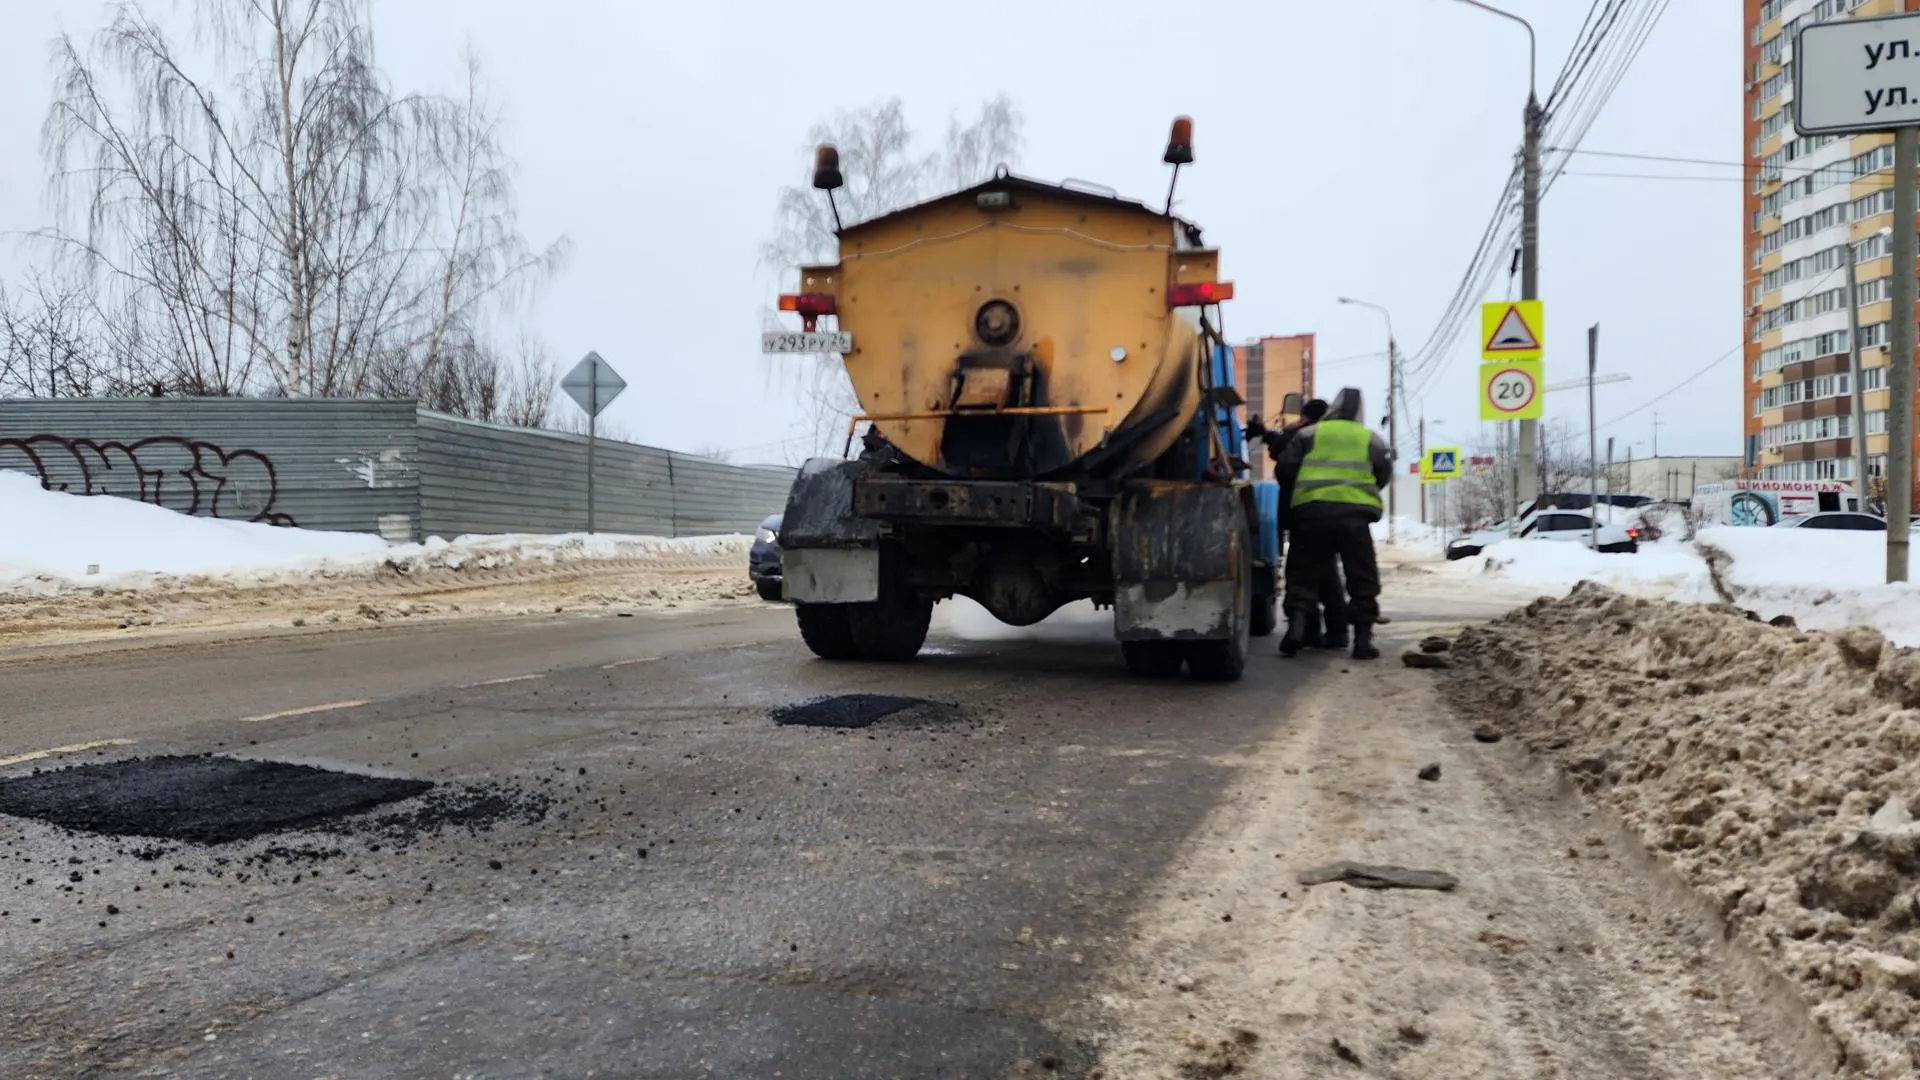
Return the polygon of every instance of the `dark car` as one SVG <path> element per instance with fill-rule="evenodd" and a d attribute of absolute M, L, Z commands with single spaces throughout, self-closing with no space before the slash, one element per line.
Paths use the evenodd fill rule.
<path fill-rule="evenodd" d="M 1775 524 L 1777 528 L 1824 529 L 1860 531 L 1886 531 L 1888 527 L 1885 519 L 1875 514 L 1853 511 L 1830 511 L 1783 519 Z"/>
<path fill-rule="evenodd" d="M 749 575 L 761 599 L 772 602 L 784 602 L 781 550 L 778 541 L 782 520 L 779 514 L 765 519 L 758 528 L 749 556 Z"/>

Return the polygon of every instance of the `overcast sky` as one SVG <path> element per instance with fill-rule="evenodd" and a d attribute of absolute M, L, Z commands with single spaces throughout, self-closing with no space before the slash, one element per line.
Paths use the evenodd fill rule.
<path fill-rule="evenodd" d="M 535 244 L 566 233 L 575 255 L 532 310 L 532 325 L 565 367 L 593 348 L 631 384 L 606 415 L 638 441 L 675 448 L 732 447 L 738 460 L 781 461 L 809 440 L 781 360 L 759 355 L 760 311 L 787 282 L 756 267 L 780 187 L 806 175 L 808 126 L 838 110 L 900 96 L 930 150 L 952 115 L 1004 90 L 1026 117 L 1026 151 L 1016 171 L 1043 179 L 1088 178 L 1151 201 L 1165 193 L 1164 137 L 1174 114 L 1195 117 L 1196 164 L 1182 175 L 1179 211 L 1204 226 L 1238 292 L 1226 313 L 1229 336 L 1317 332 L 1324 395 L 1349 382 L 1366 390 L 1375 416 L 1384 402 L 1384 359 L 1340 360 L 1384 349 L 1378 314 L 1335 303 L 1344 294 L 1387 306 L 1404 350 L 1417 349 L 1443 311 L 1491 212 L 1519 141 L 1527 78 L 1526 34 L 1517 26 L 1450 0 L 1231 0 L 1194 9 L 1155 0 L 984 0 L 934 6 L 847 0 L 823 8 L 762 0 L 674 4 L 643 0 L 375 0 L 379 56 L 397 88 L 458 91 L 462 40 L 474 44 L 509 110 L 509 144 L 518 161 L 523 229 Z M 1600 368 L 1632 379 L 1598 389 L 1600 436 L 1651 453 L 1656 412 L 1662 453 L 1739 453 L 1741 317 L 1740 170 L 1580 155 L 1543 203 L 1541 292 L 1548 306 L 1548 382 L 1585 375 L 1585 327 L 1600 323 Z M 1741 150 L 1741 24 L 1737 3 L 1675 2 L 1582 145 L 1587 150 L 1738 162 Z M 59 28 L 86 35 L 107 19 L 101 0 L 6 0 L 0 60 L 0 229 L 30 229 L 46 219 L 37 135 L 51 92 L 47 42 Z M 1477 314 L 1411 409 L 1428 417 L 1430 444 L 1474 440 Z M 1577 0 L 1504 0 L 1539 30 L 1541 95 L 1559 70 L 1588 6 Z M 1548 413 L 1586 421 L 1584 393 L 1550 394 Z M 1720 363 L 1676 393 L 1673 387 L 1719 358 Z M 1403 456 L 1412 457 L 1411 424 L 1402 428 Z M 1504 269 L 1491 300 L 1508 296 Z"/>

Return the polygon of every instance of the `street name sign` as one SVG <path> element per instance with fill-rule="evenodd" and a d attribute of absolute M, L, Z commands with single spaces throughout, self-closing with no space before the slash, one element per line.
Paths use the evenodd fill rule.
<path fill-rule="evenodd" d="M 1884 131 L 1920 123 L 1920 13 L 1834 20 L 1802 26 L 1794 46 L 1793 125 L 1802 136 Z"/>

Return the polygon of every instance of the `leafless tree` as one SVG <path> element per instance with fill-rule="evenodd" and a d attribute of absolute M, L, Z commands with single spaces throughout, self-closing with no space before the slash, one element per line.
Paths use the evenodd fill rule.
<path fill-rule="evenodd" d="M 827 142 L 837 147 L 845 186 L 834 194 L 844 224 L 875 218 L 945 190 L 957 190 L 987 178 L 997 166 L 1018 164 L 1024 120 L 1004 94 L 985 102 L 971 124 L 951 119 L 944 146 L 936 153 L 919 152 L 899 98 L 844 112 L 814 125 L 808 134 L 808 149 Z M 835 260 L 837 248 L 832 211 L 824 194 L 811 188 L 811 154 L 806 155 L 803 182 L 782 189 L 778 197 L 775 232 L 763 247 L 762 264 L 786 279 L 797 266 Z M 839 357 L 825 354 L 807 358 L 781 358 L 776 362 L 805 365 L 801 371 L 784 370 L 782 381 L 796 389 L 812 417 L 815 453 L 837 453 L 844 441 L 846 424 L 859 407 Z M 764 328 L 778 327 L 778 316 L 770 309 L 763 314 Z"/>
<path fill-rule="evenodd" d="M 485 375 L 475 367 L 503 361 L 485 339 L 491 320 L 560 266 L 566 241 L 532 251 L 519 233 L 497 109 L 485 99 L 478 65 L 469 59 L 466 94 L 454 98 L 395 92 L 376 65 L 366 0 L 196 0 L 194 24 L 201 50 L 184 48 L 135 0 L 121 5 L 86 49 L 65 34 L 56 40 L 57 93 L 43 129 L 50 184 L 64 219 L 41 234 L 96 275 L 128 361 L 186 393 L 345 396 L 402 393 L 451 411 L 497 408 L 500 373 Z"/>
<path fill-rule="evenodd" d="M 701 458 L 724 464 L 732 462 L 733 450 L 715 445 L 706 445 L 692 451 L 692 456 Z"/>

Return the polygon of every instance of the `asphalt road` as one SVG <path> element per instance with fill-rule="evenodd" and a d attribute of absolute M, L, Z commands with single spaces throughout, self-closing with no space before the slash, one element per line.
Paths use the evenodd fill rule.
<path fill-rule="evenodd" d="M 1286 664 L 1261 651 L 1244 682 L 1228 686 L 1129 679 L 1112 644 L 971 643 L 940 639 L 912 666 L 830 665 L 804 653 L 784 608 L 671 616 L 526 619 L 0 658 L 0 776 L 22 776 L 41 766 L 152 755 L 215 753 L 476 786 L 522 808 L 551 800 L 537 821 L 505 817 L 486 829 L 449 827 L 397 844 L 388 836 L 295 833 L 215 847 L 76 834 L 0 816 L 0 1076 L 952 1077 L 1090 1074 L 1097 1066 L 1084 1035 L 1056 1022 L 1122 951 L 1139 900 L 1209 809 L 1240 758 L 1274 736 L 1303 682 L 1357 677 L 1333 656 Z M 823 694 L 900 693 L 960 706 L 961 716 L 913 714 L 852 730 L 775 724 L 769 711 Z"/>

